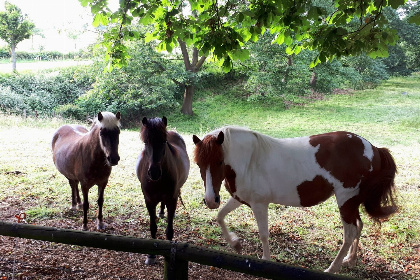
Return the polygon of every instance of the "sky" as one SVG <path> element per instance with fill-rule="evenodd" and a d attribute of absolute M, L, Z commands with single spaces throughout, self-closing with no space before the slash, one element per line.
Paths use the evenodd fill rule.
<path fill-rule="evenodd" d="M 90 44 L 94 42 L 96 38 L 96 33 L 92 32 L 93 29 L 92 24 L 93 17 L 90 12 L 90 8 L 82 7 L 78 0 L 6 0 L 9 2 L 19 7 L 28 17 L 42 33 L 45 38 L 36 35 L 31 38 L 21 42 L 17 46 L 17 51 L 31 51 L 36 52 L 42 50 L 52 50 L 59 51 L 64 53 L 85 48 Z M 69 31 L 74 34 L 87 29 L 91 30 L 79 35 L 77 39 L 73 39 L 69 38 Z M 5 0 L 0 0 L 0 11 L 5 11 L 4 5 Z M 7 44 L 3 41 L 0 41 L 1 47 Z"/>

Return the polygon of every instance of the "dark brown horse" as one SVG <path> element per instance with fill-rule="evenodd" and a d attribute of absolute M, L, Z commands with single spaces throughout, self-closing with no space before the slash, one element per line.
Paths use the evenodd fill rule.
<path fill-rule="evenodd" d="M 97 117 L 90 130 L 78 125 L 65 125 L 61 127 L 55 132 L 52 142 L 53 160 L 59 172 L 63 174 L 68 180 L 72 190 L 72 210 L 82 206 L 79 194 L 78 185 L 80 181 L 83 197 L 83 208 L 84 212 L 83 225 L 83 230 L 87 230 L 87 212 L 89 208 L 88 195 L 89 189 L 96 184 L 98 187 L 98 200 L 97 202 L 99 207 L 97 227 L 99 230 L 105 228 L 102 212 L 104 190 L 107 184 L 113 166 L 117 165 L 120 158 L 118 154 L 118 149 L 120 129 L 120 122 L 121 116 L 119 111 L 116 115 L 109 112 L 100 112 Z"/>
<path fill-rule="evenodd" d="M 152 238 L 156 238 L 157 227 L 156 220 L 156 207 L 161 201 L 161 211 L 160 215 L 163 215 L 164 208 L 166 205 L 168 216 L 168 222 L 166 232 L 166 240 L 172 240 L 173 236 L 173 220 L 181 188 L 188 176 L 190 165 L 185 143 L 181 136 L 177 133 L 172 131 L 167 131 L 167 117 L 146 119 L 146 117 L 142 119 L 141 138 L 145 145 L 138 158 L 136 166 L 136 172 L 137 176 L 140 181 L 150 219 L 150 229 Z M 146 260 L 146 264 L 154 264 L 155 260 L 155 255 L 149 255 Z"/>

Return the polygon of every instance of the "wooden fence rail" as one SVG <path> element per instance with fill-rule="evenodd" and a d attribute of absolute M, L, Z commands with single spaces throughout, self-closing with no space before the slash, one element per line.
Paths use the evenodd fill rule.
<path fill-rule="evenodd" d="M 228 253 L 196 246 L 182 242 L 177 243 L 163 240 L 146 239 L 92 232 L 79 231 L 15 223 L 0 221 L 0 235 L 53 242 L 98 248 L 119 251 L 147 254 L 161 255 L 165 257 L 164 279 L 174 279 L 179 280 L 188 279 L 188 261 L 201 264 L 244 273 L 251 275 L 272 279 L 351 279 L 341 275 L 329 274 L 318 271 L 306 269 L 269 261 L 262 260 L 252 257 Z"/>

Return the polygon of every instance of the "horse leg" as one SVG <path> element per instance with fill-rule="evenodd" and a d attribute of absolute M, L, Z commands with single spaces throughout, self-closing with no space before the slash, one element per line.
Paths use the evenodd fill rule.
<path fill-rule="evenodd" d="M 103 221 L 103 213 L 102 213 L 104 198 L 104 190 L 106 186 L 107 183 L 103 183 L 105 184 L 98 185 L 98 199 L 97 203 L 99 208 L 97 219 L 97 229 L 105 229 L 106 225 Z"/>
<path fill-rule="evenodd" d="M 85 231 L 89 230 L 88 229 L 87 224 L 87 213 L 89 208 L 89 204 L 88 197 L 89 187 L 85 185 L 83 185 L 81 186 L 83 197 L 83 218 L 83 225 L 82 229 Z"/>
<path fill-rule="evenodd" d="M 357 221 L 357 235 L 350 248 L 348 254 L 343 260 L 343 266 L 354 267 L 356 263 L 357 253 L 359 240 L 363 227 L 363 223 L 360 218 Z"/>
<path fill-rule="evenodd" d="M 271 257 L 268 240 L 269 236 L 268 225 L 268 204 L 263 204 L 259 203 L 257 204 L 253 204 L 252 203 L 251 208 L 257 221 L 259 232 L 259 236 L 262 243 L 263 249 L 263 254 L 262 259 L 266 260 L 270 260 L 272 258 Z"/>
<path fill-rule="evenodd" d="M 149 202 L 146 201 L 146 206 L 149 214 L 150 220 L 150 227 L 151 237 L 154 239 L 156 239 L 157 226 L 156 221 L 157 218 L 156 213 L 156 209 L 157 203 L 153 203 Z M 144 264 L 151 265 L 155 264 L 156 260 L 156 255 L 148 255 L 146 260 Z"/>
<path fill-rule="evenodd" d="M 336 257 L 329 267 L 325 272 L 333 273 L 338 272 L 343 262 L 345 256 L 348 252 L 348 259 L 346 260 L 346 264 L 351 264 L 355 263 L 358 243 L 362 228 L 362 223 L 360 218 L 359 209 L 359 204 L 354 201 L 355 200 L 350 199 L 341 206 L 339 210 L 341 217 L 344 230 L 344 238 L 343 243 Z"/>
<path fill-rule="evenodd" d="M 163 200 L 160 205 L 160 207 L 159 218 L 163 219 L 164 217 L 165 202 L 164 204 Z"/>
<path fill-rule="evenodd" d="M 166 239 L 168 240 L 172 240 L 174 231 L 173 230 L 173 221 L 175 214 L 177 202 L 177 198 L 174 199 L 168 203 L 166 203 L 167 207 L 167 212 L 168 216 L 166 232 Z"/>
<path fill-rule="evenodd" d="M 76 180 L 74 180 L 68 179 L 69 183 L 71 187 L 72 195 L 72 205 L 71 210 L 77 210 L 78 208 L 80 209 L 82 205 L 81 206 L 81 201 L 80 199 L 78 186 L 79 182 Z"/>
<path fill-rule="evenodd" d="M 242 248 L 239 239 L 234 232 L 229 232 L 225 224 L 224 219 L 227 214 L 239 207 L 242 203 L 232 197 L 231 196 L 225 205 L 218 213 L 217 217 L 217 221 L 221 228 L 223 237 L 224 237 L 229 244 L 230 246 L 234 248 L 236 252 L 240 253 Z"/>

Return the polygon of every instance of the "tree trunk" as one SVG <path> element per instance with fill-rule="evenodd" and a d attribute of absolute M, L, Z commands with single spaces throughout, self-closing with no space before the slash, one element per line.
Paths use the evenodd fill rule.
<path fill-rule="evenodd" d="M 186 115 L 193 115 L 192 105 L 194 90 L 195 89 L 194 85 L 186 85 L 185 88 L 183 102 L 181 112 Z"/>
<path fill-rule="evenodd" d="M 12 44 L 11 47 L 11 52 L 12 64 L 12 68 L 13 72 L 16 72 L 16 46 Z"/>
<path fill-rule="evenodd" d="M 182 54 L 186 71 L 189 71 L 194 73 L 198 72 L 205 61 L 207 56 L 203 56 L 199 59 L 198 55 L 199 53 L 198 49 L 193 48 L 192 58 L 192 62 L 190 64 L 190 59 L 187 48 L 186 43 L 179 39 L 178 40 Z M 183 103 L 181 110 L 182 113 L 188 115 L 193 115 L 192 104 L 195 87 L 194 85 L 184 85 L 185 89 Z"/>
<path fill-rule="evenodd" d="M 312 74 L 311 79 L 309 85 L 310 83 L 311 88 L 315 88 L 316 86 L 317 81 L 317 77 L 316 72 L 312 72 Z"/>
<path fill-rule="evenodd" d="M 293 56 L 289 55 L 291 56 L 288 56 L 287 64 L 287 68 L 286 69 L 285 74 L 282 80 L 283 83 L 287 84 L 289 79 L 289 74 L 290 68 L 293 64 Z"/>

